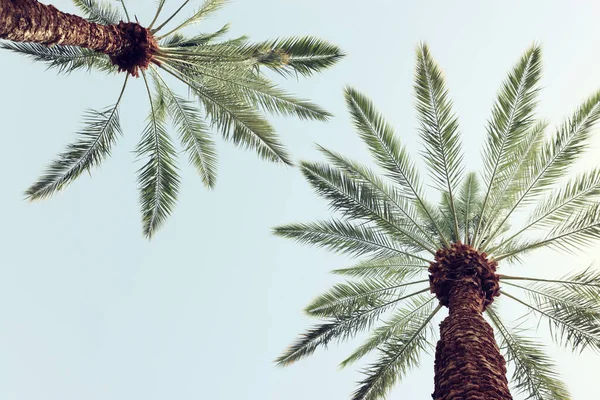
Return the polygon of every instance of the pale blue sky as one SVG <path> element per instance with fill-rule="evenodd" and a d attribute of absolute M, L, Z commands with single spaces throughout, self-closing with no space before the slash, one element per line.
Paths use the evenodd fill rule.
<path fill-rule="evenodd" d="M 309 301 L 336 280 L 327 271 L 350 264 L 353 260 L 276 238 L 269 232 L 275 224 L 329 217 L 327 205 L 316 197 L 296 170 L 260 161 L 254 154 L 220 142 L 219 182 L 215 191 L 208 192 L 182 158 L 183 186 L 175 213 L 151 243 L 142 238 L 132 151 L 144 126 L 147 107 L 142 81 L 132 82 L 121 107 L 124 136 L 102 168 L 82 178 L 51 200 L 33 204 L 23 201 L 23 190 L 73 137 L 86 107 L 101 108 L 114 102 L 123 78 L 78 72 L 66 78 L 6 51 L 0 52 L 2 136 L 0 163 L 3 180 L 0 245 L 0 398 L 8 400 L 244 399 L 299 400 L 347 399 L 361 376 L 356 369 L 337 370 L 337 365 L 355 344 L 335 346 L 287 369 L 275 368 L 271 360 L 312 322 L 300 312 Z M 470 168 L 478 168 L 485 123 L 496 92 L 507 71 L 534 40 L 543 45 L 544 73 L 540 112 L 556 124 L 600 85 L 600 34 L 597 28 L 600 5 L 597 1 L 454 1 L 236 0 L 198 29 L 209 30 L 231 21 L 232 35 L 247 34 L 256 40 L 296 34 L 313 34 L 339 44 L 349 55 L 339 65 L 314 79 L 284 82 L 284 86 L 323 105 L 337 115 L 329 124 L 272 118 L 295 159 L 317 159 L 316 142 L 365 161 L 367 153 L 352 128 L 344 106 L 342 88 L 350 84 L 370 96 L 416 155 L 418 148 L 411 87 L 416 43 L 424 39 L 445 71 L 461 125 Z M 595 369 L 600 358 L 589 352 L 574 357 L 548 343 L 575 400 L 600 398 Z M 542 251 L 519 268 L 523 274 L 556 277 L 600 259 L 597 248 L 575 257 Z M 433 383 L 432 358 L 424 357 L 422 365 L 391 393 L 390 399 L 429 399 Z M 151 18 L 149 1 L 129 0 L 129 8 L 145 23 Z M 56 0 L 53 4 L 64 11 L 75 12 L 69 0 Z M 595 155 L 600 154 L 600 128 L 595 141 Z M 598 164 L 590 154 L 583 164 Z M 179 3 L 168 0 L 168 11 Z"/>

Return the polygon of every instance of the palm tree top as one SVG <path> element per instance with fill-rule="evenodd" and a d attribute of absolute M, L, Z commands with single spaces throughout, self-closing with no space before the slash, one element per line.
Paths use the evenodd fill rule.
<path fill-rule="evenodd" d="M 459 277 L 470 281 L 484 292 L 483 304 L 479 305 L 495 328 L 496 338 L 507 360 L 514 368 L 512 387 L 534 399 L 569 399 L 568 389 L 560 379 L 553 361 L 545 354 L 543 344 L 520 328 L 506 323 L 493 302 L 497 296 L 514 301 L 529 310 L 527 316 L 547 321 L 557 343 L 577 350 L 600 349 L 600 271 L 590 268 L 555 279 L 501 275 L 495 270 L 508 263 L 522 263 L 524 255 L 545 247 L 572 252 L 588 247 L 600 239 L 600 168 L 569 178 L 569 169 L 589 146 L 593 127 L 600 117 L 600 92 L 596 92 L 547 137 L 547 123 L 535 115 L 541 70 L 541 48 L 533 44 L 510 71 L 498 93 L 486 128 L 487 136 L 483 150 L 483 167 L 480 173 L 466 172 L 459 128 L 442 72 L 425 44 L 419 44 L 416 53 L 417 62 L 414 83 L 420 137 L 431 185 L 439 191 L 439 203 L 427 200 L 420 172 L 406 147 L 367 97 L 349 86 L 344 96 L 357 132 L 367 146 L 383 178 L 368 167 L 331 150 L 319 147 L 328 162 L 301 162 L 300 167 L 307 181 L 342 217 L 316 222 L 291 224 L 275 228 L 275 234 L 342 253 L 367 257 L 356 265 L 332 271 L 349 279 L 316 298 L 305 310 L 308 315 L 326 320 L 303 334 L 276 360 L 279 365 L 288 365 L 334 342 L 351 339 L 360 331 L 371 330 L 371 336 L 340 364 L 345 367 L 373 352 L 379 357 L 363 370 L 365 376 L 354 393 L 352 399 L 379 399 L 419 361 L 421 352 L 434 342 L 433 317 L 447 304 L 449 283 Z M 516 211 L 530 211 L 524 225 L 514 228 L 509 224 Z"/>
<path fill-rule="evenodd" d="M 283 38 L 253 43 L 245 37 L 224 40 L 229 24 L 212 33 L 198 33 L 191 37 L 181 34 L 182 29 L 199 23 L 226 4 L 226 0 L 207 0 L 187 19 L 176 23 L 177 16 L 191 0 L 185 0 L 171 16 L 161 18 L 165 0 L 159 0 L 154 18 L 145 27 L 132 21 L 123 1 L 119 1 L 121 10 L 110 3 L 94 0 L 72 0 L 89 21 L 122 30 L 129 37 L 132 44 L 119 54 L 106 54 L 75 46 L 48 46 L 36 43 L 2 42 L 1 47 L 29 56 L 35 61 L 43 62 L 62 73 L 70 73 L 77 70 L 100 71 L 112 74 L 126 72 L 122 88 L 114 104 L 100 110 L 91 110 L 86 113 L 83 126 L 73 144 L 69 145 L 26 192 L 27 199 L 35 200 L 49 197 L 66 186 L 86 171 L 101 164 L 110 154 L 112 148 L 121 134 L 119 107 L 130 76 L 141 77 L 148 92 L 149 114 L 136 154 L 143 164 L 138 177 L 144 234 L 150 238 L 173 210 L 178 195 L 179 181 L 176 148 L 168 134 L 167 119 L 171 121 L 179 137 L 181 145 L 206 186 L 212 189 L 216 184 L 217 156 L 211 130 L 216 129 L 227 140 L 239 146 L 255 150 L 261 158 L 290 165 L 292 161 L 271 124 L 265 118 L 264 113 L 293 116 L 303 119 L 325 121 L 332 115 L 311 101 L 298 98 L 279 88 L 262 72 L 266 67 L 284 77 L 309 76 L 330 67 L 345 55 L 337 46 L 311 36 Z M 188 89 L 198 103 L 178 94 L 178 89 L 167 82 L 167 76 Z"/>

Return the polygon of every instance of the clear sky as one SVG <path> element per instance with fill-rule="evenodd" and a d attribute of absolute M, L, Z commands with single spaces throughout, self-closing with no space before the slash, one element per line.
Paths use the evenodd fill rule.
<path fill-rule="evenodd" d="M 357 342 L 317 352 L 313 357 L 283 370 L 271 363 L 278 353 L 314 321 L 302 315 L 302 309 L 311 299 L 336 281 L 327 271 L 350 264 L 352 260 L 271 236 L 272 226 L 330 216 L 326 203 L 314 195 L 297 170 L 263 162 L 253 154 L 220 142 L 219 180 L 216 190 L 208 192 L 182 156 L 182 189 L 175 213 L 151 243 L 142 237 L 133 150 L 142 130 L 148 107 L 141 81 L 134 81 L 125 96 L 121 111 L 124 135 L 103 167 L 92 172 L 50 200 L 31 204 L 24 201 L 22 193 L 47 163 L 72 140 L 87 107 L 102 108 L 115 102 L 123 78 L 78 72 L 64 77 L 7 51 L 0 52 L 2 136 L 0 167 L 2 179 L 0 249 L 0 398 L 8 400 L 253 399 L 318 400 L 347 399 L 361 376 L 357 369 L 337 370 L 337 365 Z M 283 82 L 283 86 L 326 107 L 337 115 L 329 124 L 272 118 L 295 159 L 321 159 L 314 146 L 316 142 L 365 161 L 367 152 L 353 130 L 343 102 L 342 87 L 352 85 L 372 98 L 416 156 L 418 147 L 412 89 L 415 45 L 426 40 L 444 70 L 460 121 L 470 169 L 478 168 L 485 124 L 497 89 L 508 70 L 534 40 L 543 45 L 544 73 L 540 113 L 557 124 L 600 85 L 600 34 L 597 28 L 600 8 L 598 1 L 473 1 L 236 0 L 198 29 L 206 31 L 231 21 L 232 35 L 247 34 L 256 40 L 298 34 L 313 34 L 338 44 L 350 55 L 337 66 L 316 78 Z M 574 357 L 548 342 L 575 400 L 600 398 L 596 368 L 600 358 L 589 351 Z M 570 269 L 581 269 L 600 256 L 598 249 L 590 249 L 576 257 L 541 251 L 510 273 L 558 278 Z M 433 358 L 424 356 L 422 366 L 395 388 L 389 399 L 428 399 L 433 387 Z M 143 23 L 149 21 L 153 10 L 148 1 L 129 0 L 129 8 Z M 54 0 L 55 7 L 75 13 L 69 0 Z M 600 132 L 597 128 L 594 152 L 600 155 Z M 598 165 L 592 154 L 583 163 Z M 167 11 L 179 5 L 169 0 Z"/>

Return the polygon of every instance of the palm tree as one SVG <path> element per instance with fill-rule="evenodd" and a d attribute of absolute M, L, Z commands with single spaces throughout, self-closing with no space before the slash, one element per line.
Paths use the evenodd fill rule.
<path fill-rule="evenodd" d="M 424 44 L 418 47 L 414 88 L 424 157 L 434 187 L 439 190 L 442 199 L 437 206 L 427 200 L 415 163 L 392 129 L 365 96 L 351 88 L 346 89 L 345 96 L 355 126 L 386 178 L 338 153 L 321 148 L 329 163 L 301 162 L 301 169 L 308 182 L 344 218 L 310 223 L 297 223 L 275 228 L 277 235 L 351 255 L 371 255 L 356 265 L 332 272 L 350 278 L 315 299 L 306 309 L 306 314 L 326 320 L 303 334 L 276 360 L 280 366 L 288 365 L 333 342 L 351 339 L 360 331 L 371 330 L 370 338 L 340 364 L 343 368 L 374 352 L 379 357 L 364 370 L 365 376 L 354 393 L 352 399 L 379 399 L 418 362 L 435 335 L 432 321 L 444 306 L 450 311 L 441 324 L 435 355 L 434 399 L 511 399 L 506 374 L 506 360 L 514 366 L 513 389 L 537 400 L 565 400 L 571 398 L 542 344 L 521 328 L 509 325 L 493 302 L 499 295 L 529 310 L 526 316 L 547 320 L 555 341 L 573 350 L 600 349 L 600 271 L 589 268 L 555 279 L 496 274 L 497 265 L 516 263 L 533 250 L 548 247 L 573 253 L 600 238 L 600 169 L 595 169 L 564 182 L 569 167 L 588 146 L 593 126 L 600 117 L 600 91 L 588 99 L 549 137 L 543 137 L 547 124 L 535 117 L 542 52 L 536 45 L 528 50 L 509 73 L 499 92 L 489 119 L 481 174 L 465 173 L 458 125 L 441 71 Z M 518 229 L 509 228 L 509 221 L 517 211 L 530 209 L 529 219 Z"/>
<path fill-rule="evenodd" d="M 166 0 L 160 0 L 153 20 L 145 27 L 130 20 L 124 2 L 120 1 L 124 13 L 108 4 L 92 0 L 73 0 L 86 18 L 67 14 L 33 0 L 0 0 L 0 39 L 11 40 L 0 44 L 3 48 L 25 54 L 63 73 L 84 69 L 111 73 L 126 72 L 123 85 L 115 103 L 105 109 L 89 111 L 75 142 L 67 147 L 25 193 L 30 200 L 46 198 L 63 188 L 83 173 L 98 165 L 109 156 L 113 146 L 122 132 L 119 121 L 119 106 L 130 76 L 142 76 L 148 95 L 150 113 L 135 153 L 145 161 L 139 172 L 140 200 L 143 218 L 144 234 L 150 238 L 170 213 L 176 201 L 179 185 L 176 151 L 166 128 L 167 116 L 172 121 L 190 161 L 208 188 L 214 187 L 216 180 L 216 150 L 209 128 L 216 128 L 225 139 L 237 145 L 254 149 L 263 159 L 291 165 L 290 158 L 262 112 L 296 116 L 303 119 L 327 120 L 331 115 L 317 105 L 286 93 L 263 74 L 259 67 L 271 69 L 283 76 L 310 75 L 335 64 L 343 55 L 338 47 L 313 37 L 295 37 L 252 43 L 245 37 L 221 40 L 228 30 L 228 24 L 213 33 L 200 33 L 189 38 L 180 33 L 182 29 L 197 23 L 223 6 L 226 0 L 206 0 L 192 16 L 171 28 L 165 28 L 190 1 L 186 0 L 173 14 L 157 23 Z M 166 76 L 185 86 L 198 101 L 199 105 L 180 95 L 166 80 Z"/>

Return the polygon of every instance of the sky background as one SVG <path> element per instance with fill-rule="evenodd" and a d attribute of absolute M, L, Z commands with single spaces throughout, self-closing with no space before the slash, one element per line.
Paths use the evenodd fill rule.
<path fill-rule="evenodd" d="M 272 361 L 298 334 L 316 322 L 301 313 L 310 300 L 338 280 L 327 271 L 352 264 L 353 260 L 272 236 L 271 228 L 282 223 L 328 218 L 328 205 L 314 194 L 297 170 L 261 161 L 253 153 L 219 142 L 219 177 L 216 191 L 206 191 L 185 158 L 181 158 L 182 186 L 176 211 L 150 243 L 142 236 L 133 150 L 144 126 L 148 108 L 142 81 L 132 80 L 120 109 L 123 133 L 109 161 L 46 202 L 26 203 L 22 192 L 74 136 L 86 108 L 102 108 L 115 102 L 124 77 L 80 72 L 62 76 L 20 56 L 0 51 L 2 138 L 0 168 L 2 179 L 0 246 L 0 398 L 8 400 L 250 399 L 323 400 L 348 398 L 361 376 L 356 367 L 340 371 L 337 366 L 358 342 L 332 347 L 286 369 L 276 368 Z M 597 28 L 600 5 L 598 1 L 421 1 L 417 2 L 332 0 L 236 0 L 195 30 L 204 32 L 232 22 L 231 36 L 247 34 L 255 40 L 310 33 L 340 45 L 349 55 L 338 66 L 312 79 L 282 81 L 282 86 L 319 103 L 337 115 L 330 123 L 302 122 L 289 118 L 271 118 L 295 159 L 322 159 L 315 149 L 315 142 L 367 162 L 367 151 L 354 132 L 343 101 L 342 88 L 348 84 L 369 95 L 416 157 L 419 148 L 412 89 L 416 44 L 425 40 L 444 71 L 460 122 L 469 170 L 478 168 L 486 123 L 496 92 L 509 69 L 535 40 L 543 46 L 544 74 L 539 113 L 555 125 L 600 86 L 600 34 Z M 598 398 L 597 368 L 600 358 L 591 352 L 573 356 L 547 342 L 575 399 Z M 509 273 L 557 278 L 571 269 L 583 269 L 600 256 L 597 247 L 575 257 L 540 251 Z M 425 355 L 420 366 L 390 393 L 389 399 L 429 399 L 433 388 L 433 359 Z M 129 0 L 128 7 L 145 24 L 153 17 L 149 1 Z M 600 154 L 599 129 L 591 152 L 576 169 L 598 164 L 592 153 Z M 56 0 L 53 4 L 63 11 L 77 12 L 68 0 Z M 167 12 L 177 7 L 179 2 L 167 0 Z M 185 16 L 201 3 L 195 0 Z"/>

